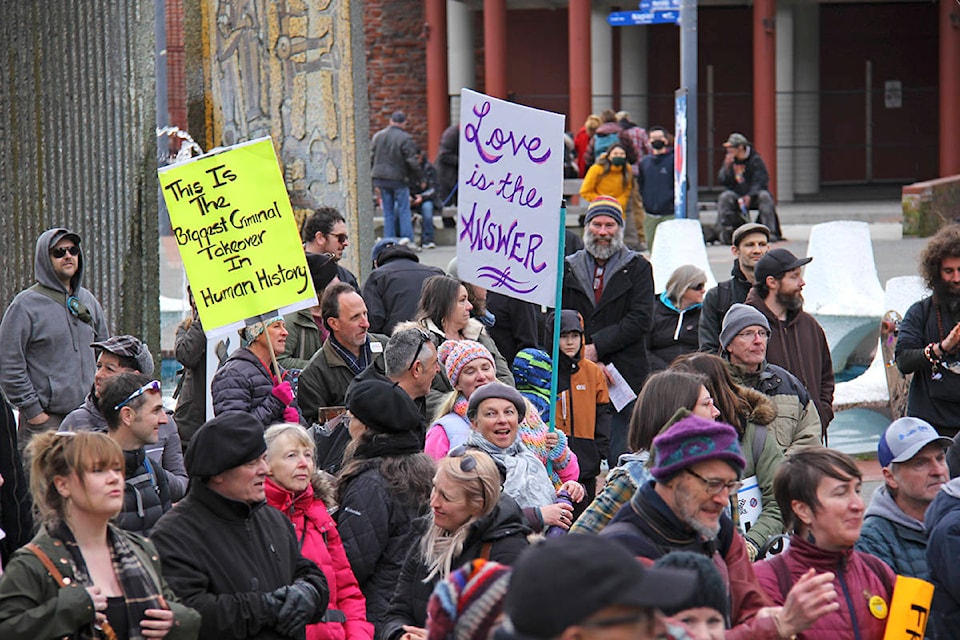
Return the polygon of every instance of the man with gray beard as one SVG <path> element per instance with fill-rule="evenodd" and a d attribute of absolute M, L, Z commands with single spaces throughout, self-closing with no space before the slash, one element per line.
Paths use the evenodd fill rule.
<path fill-rule="evenodd" d="M 832 609 L 837 595 L 831 583 L 833 575 L 827 571 L 816 577 L 808 575 L 796 581 L 782 608 L 776 611 L 767 610 L 768 616 L 757 615 L 772 604 L 755 577 L 744 540 L 725 511 L 741 486 L 740 477 L 745 466 L 737 432 L 732 426 L 693 415 L 689 415 L 674 423 L 653 440 L 653 479 L 642 485 L 599 535 L 616 540 L 638 558 L 656 560 L 673 551 L 686 551 L 706 556 L 721 570 L 730 598 L 730 621 L 732 628 L 726 638 L 788 638 L 805 630 L 821 615 Z"/>
<path fill-rule="evenodd" d="M 584 242 L 585 248 L 566 258 L 561 307 L 578 311 L 584 322 L 584 358 L 602 365 L 613 364 L 635 393 L 639 393 L 649 371 L 647 339 L 652 323 L 654 300 L 652 267 L 645 257 L 625 247 L 622 209 L 617 199 L 607 196 L 599 196 L 590 203 L 585 219 Z M 609 461 L 611 467 L 615 466 L 619 455 L 626 452 L 627 429 L 634 402 L 630 403 L 612 416 Z"/>
<path fill-rule="evenodd" d="M 786 369 L 801 381 L 813 399 L 820 417 L 823 443 L 827 443 L 826 433 L 834 414 L 832 407 L 835 383 L 831 354 L 823 329 L 813 316 L 803 311 L 802 289 L 806 285 L 801 274 L 802 267 L 812 261 L 811 257 L 800 259 L 786 249 L 779 248 L 771 250 L 757 262 L 754 270 L 755 282 L 744 303 L 757 308 L 769 321 L 770 331 L 766 354 L 767 361 Z"/>

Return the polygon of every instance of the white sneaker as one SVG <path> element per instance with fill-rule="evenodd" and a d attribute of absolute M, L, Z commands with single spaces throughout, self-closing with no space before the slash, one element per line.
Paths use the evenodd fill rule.
<path fill-rule="evenodd" d="M 435 243 L 431 241 L 424 244 L 422 246 L 423 249 L 433 249 L 437 248 Z"/>

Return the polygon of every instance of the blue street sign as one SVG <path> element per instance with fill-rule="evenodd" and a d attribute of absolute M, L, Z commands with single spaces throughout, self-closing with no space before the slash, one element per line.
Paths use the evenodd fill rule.
<path fill-rule="evenodd" d="M 608 16 L 607 21 L 612 26 L 625 26 L 640 25 L 663 24 L 677 24 L 679 21 L 679 10 L 672 10 L 670 11 L 651 11 L 647 12 L 637 11 L 629 11 L 611 12 Z"/>
<path fill-rule="evenodd" d="M 680 0 L 640 0 L 638 8 L 641 12 L 659 11 L 680 10 Z"/>

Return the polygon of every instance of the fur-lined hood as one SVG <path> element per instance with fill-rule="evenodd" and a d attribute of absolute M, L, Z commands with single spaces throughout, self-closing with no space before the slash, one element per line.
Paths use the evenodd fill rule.
<path fill-rule="evenodd" d="M 761 426 L 765 426 L 769 425 L 777 418 L 778 412 L 775 402 L 763 393 L 747 387 L 740 387 L 739 391 L 750 405 L 750 411 L 746 416 L 748 421 Z"/>
<path fill-rule="evenodd" d="M 311 479 L 315 497 L 320 499 L 327 508 L 328 513 L 334 513 L 338 507 L 337 500 L 336 480 L 334 476 L 327 472 L 320 470 L 316 470 Z"/>

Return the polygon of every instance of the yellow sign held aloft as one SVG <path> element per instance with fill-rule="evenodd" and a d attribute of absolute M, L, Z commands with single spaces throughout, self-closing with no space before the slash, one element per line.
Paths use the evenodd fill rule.
<path fill-rule="evenodd" d="M 216 336 L 241 325 L 244 319 L 277 310 L 287 313 L 316 304 L 314 288 L 271 138 L 261 138 L 161 169 L 158 173 L 162 191 L 169 213 L 172 227 L 201 320 L 208 336 Z"/>

